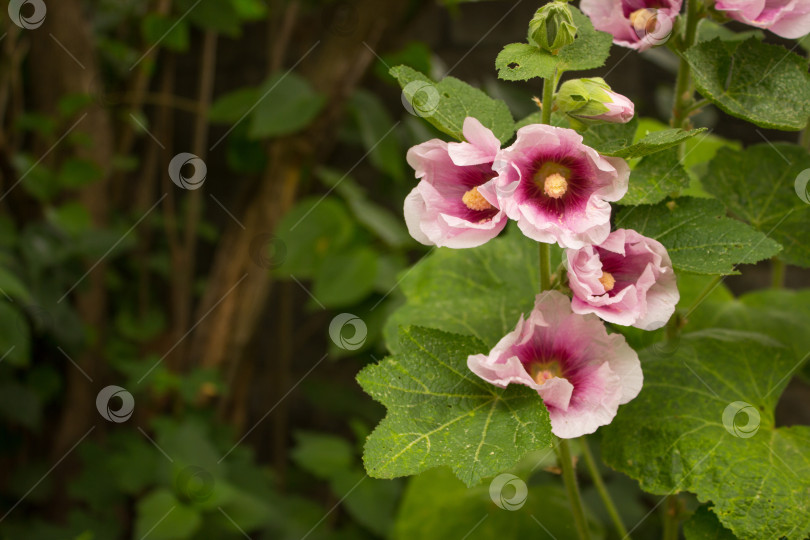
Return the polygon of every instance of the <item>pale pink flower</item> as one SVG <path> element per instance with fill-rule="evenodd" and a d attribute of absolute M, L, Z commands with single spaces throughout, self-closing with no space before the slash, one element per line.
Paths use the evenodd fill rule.
<path fill-rule="evenodd" d="M 619 405 L 627 403 L 638 395 L 643 383 L 643 376 L 638 356 L 621 334 L 608 334 L 603 323 L 593 315 L 579 315 L 572 312 L 569 299 L 558 291 L 548 291 L 537 295 L 533 311 L 526 320 L 522 316 L 514 331 L 503 337 L 488 355 L 481 354 L 468 356 L 468 366 L 471 371 L 487 382 L 502 388 L 513 383 L 525 385 L 537 391 L 549 412 L 553 434 L 563 438 L 574 438 L 594 432 L 598 427 L 609 424 L 616 415 Z"/>
<path fill-rule="evenodd" d="M 810 33 L 810 0 L 717 0 L 714 6 L 716 10 L 724 12 L 733 19 L 755 27 L 766 29 L 784 38 L 795 39 Z"/>
<path fill-rule="evenodd" d="M 671 261 L 666 249 L 661 243 L 631 230 L 619 229 L 610 234 L 604 242 L 595 246 L 586 246 L 577 250 L 567 250 L 564 262 L 568 270 L 569 285 L 573 293 L 572 309 L 576 313 L 583 314 L 592 313 L 611 323 L 653 330 L 664 326 L 674 312 L 680 298 Z"/>
<path fill-rule="evenodd" d="M 581 0 L 580 9 L 590 18 L 595 28 L 613 35 L 615 44 L 642 51 L 666 42 L 672 34 L 674 21 L 682 8 L 682 0 Z"/>
<path fill-rule="evenodd" d="M 423 244 L 454 248 L 467 248 L 479 246 L 498 235 L 507 223 L 507 216 L 500 210 L 492 179 L 498 174 L 491 167 L 501 144 L 493 133 L 472 116 L 464 120 L 463 133 L 468 142 L 450 143 L 434 139 L 411 148 L 407 154 L 407 160 L 421 180 L 405 199 L 404 212 L 406 223 L 410 233 L 415 239 Z"/>
<path fill-rule="evenodd" d="M 623 197 L 628 188 L 629 168 L 623 159 L 602 156 L 582 142 L 582 137 L 574 130 L 539 124 L 534 124 L 519 129 L 515 143 L 499 153 L 494 166 L 498 172 L 497 187 L 501 207 L 508 217 L 515 220 L 525 235 L 539 242 L 552 243 L 557 242 L 561 247 L 579 248 L 587 244 L 600 243 L 609 235 L 611 207 L 608 201 L 617 201 Z"/>
<path fill-rule="evenodd" d="M 606 91 L 611 101 L 603 103 L 608 109 L 608 111 L 597 116 L 589 117 L 592 119 L 601 120 L 614 123 L 628 123 L 634 116 L 634 103 L 626 97 L 618 93 L 611 91 Z"/>

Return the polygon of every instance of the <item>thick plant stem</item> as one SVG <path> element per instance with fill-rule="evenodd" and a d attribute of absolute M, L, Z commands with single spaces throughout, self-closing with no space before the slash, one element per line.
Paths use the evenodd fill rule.
<path fill-rule="evenodd" d="M 785 263 L 777 257 L 771 258 L 771 287 L 774 289 L 780 289 L 784 287 L 785 277 Z"/>
<path fill-rule="evenodd" d="M 694 102 L 694 93 L 691 78 L 691 67 L 685 56 L 684 52 L 695 43 L 697 27 L 699 20 L 699 0 L 687 0 L 686 16 L 685 21 L 686 29 L 682 46 L 676 49 L 680 57 L 680 63 L 676 81 L 675 96 L 671 123 L 674 128 L 689 128 L 688 113 Z"/>
<path fill-rule="evenodd" d="M 581 498 L 577 482 L 576 473 L 571 454 L 569 444 L 567 439 L 559 439 L 557 450 L 558 458 L 568 498 L 570 503 L 573 516 L 579 540 L 590 540 L 589 532 Z"/>
<path fill-rule="evenodd" d="M 670 495 L 666 497 L 666 501 L 663 510 L 663 531 L 662 540 L 678 540 L 679 533 L 680 504 L 677 495 Z"/>
<path fill-rule="evenodd" d="M 551 272 L 550 249 L 550 244 L 540 242 L 539 247 L 540 284 L 541 292 L 546 291 L 551 289 Z"/>
<path fill-rule="evenodd" d="M 583 436 L 579 440 L 581 451 L 592 480 L 612 521 L 619 538 L 626 540 L 630 539 L 626 528 L 604 483 L 587 441 L 587 436 Z"/>
<path fill-rule="evenodd" d="M 551 124 L 551 119 L 553 104 L 553 99 L 556 82 L 556 75 L 552 77 L 544 79 L 542 110 L 542 124 Z"/>

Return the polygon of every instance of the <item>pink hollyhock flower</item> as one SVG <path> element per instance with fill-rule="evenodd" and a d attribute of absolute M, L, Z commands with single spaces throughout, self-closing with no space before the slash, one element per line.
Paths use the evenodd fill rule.
<path fill-rule="evenodd" d="M 565 263 L 568 270 L 569 285 L 574 295 L 572 306 L 573 312 L 581 314 L 593 313 L 609 322 L 651 330 L 662 327 L 671 317 L 680 298 L 671 261 L 665 247 L 657 241 L 646 237 L 632 230 L 619 229 L 610 234 L 604 242 L 597 246 L 586 246 L 577 250 L 567 250 Z"/>
<path fill-rule="evenodd" d="M 591 20 L 596 29 L 610 33 L 614 36 L 614 44 L 642 51 L 666 42 L 672 33 L 674 21 L 682 8 L 682 0 L 581 0 L 580 8 Z"/>
<path fill-rule="evenodd" d="M 406 223 L 410 233 L 416 240 L 424 244 L 457 248 L 467 248 L 479 246 L 498 235 L 507 223 L 507 216 L 500 210 L 493 179 L 496 175 L 491 166 L 500 148 L 500 143 L 493 133 L 473 117 L 467 117 L 463 125 L 463 133 L 468 142 L 452 143 L 434 139 L 411 148 L 407 154 L 407 160 L 421 180 L 405 199 L 404 212 Z"/>
<path fill-rule="evenodd" d="M 717 0 L 714 6 L 716 10 L 724 12 L 732 18 L 749 25 L 768 30 L 784 38 L 795 39 L 810 33 L 810 0 Z"/>
<path fill-rule="evenodd" d="M 503 337 L 488 355 L 481 354 L 468 356 L 468 366 L 471 371 L 487 382 L 503 388 L 512 383 L 522 384 L 537 391 L 549 411 L 553 434 L 563 438 L 574 438 L 594 432 L 598 427 L 609 424 L 615 416 L 619 405 L 627 403 L 638 395 L 643 383 L 643 375 L 637 354 L 627 343 L 621 334 L 608 335 L 603 323 L 595 316 L 573 314 L 568 297 L 556 291 L 548 291 L 538 295 L 533 310 L 527 319 L 520 319 L 514 331 Z"/>
<path fill-rule="evenodd" d="M 617 201 L 627 192 L 630 170 L 622 158 L 603 157 L 593 149 L 582 144 L 582 137 L 574 130 L 538 124 L 521 127 L 513 145 L 500 152 L 494 166 L 499 174 L 497 185 L 501 207 L 508 217 L 515 220 L 525 235 L 540 242 L 559 243 L 562 247 L 579 248 L 587 244 L 600 243 L 609 235 L 611 207 L 608 201 Z"/>

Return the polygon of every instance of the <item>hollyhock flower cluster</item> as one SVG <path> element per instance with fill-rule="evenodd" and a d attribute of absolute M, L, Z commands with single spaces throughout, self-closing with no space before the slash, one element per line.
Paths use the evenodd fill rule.
<path fill-rule="evenodd" d="M 591 20 L 596 29 L 614 35 L 614 44 L 642 51 L 664 43 L 672 33 L 674 21 L 682 8 L 682 0 L 581 0 L 580 8 Z"/>
<path fill-rule="evenodd" d="M 717 0 L 714 6 L 716 10 L 723 12 L 732 18 L 743 23 L 760 28 L 767 29 L 783 38 L 796 39 L 810 33 L 810 0 Z"/>
<path fill-rule="evenodd" d="M 550 413 L 553 432 L 559 437 L 571 438 L 592 432 L 611 421 L 620 406 L 637 396 L 643 381 L 638 357 L 620 334 L 608 334 L 601 320 L 651 329 L 663 325 L 673 313 L 679 297 L 670 258 L 661 243 L 630 230 L 610 231 L 611 203 L 626 195 L 630 170 L 624 159 L 603 156 L 583 143 L 582 136 L 573 130 L 542 124 L 528 125 L 518 130 L 514 143 L 503 150 L 494 134 L 474 118 L 466 118 L 462 129 L 467 142 L 454 143 L 432 140 L 410 149 L 407 159 L 421 180 L 405 201 L 405 219 L 413 237 L 424 244 L 460 248 L 479 246 L 497 235 L 511 218 L 525 235 L 539 242 L 556 243 L 567 250 L 565 260 L 573 301 L 557 291 L 546 291 L 537 297 L 533 311 L 487 355 L 473 355 L 468 358 L 468 368 L 486 381 L 502 388 L 511 383 L 523 384 L 538 391 Z"/>
<path fill-rule="evenodd" d="M 480 354 L 468 357 L 468 368 L 484 380 L 502 388 L 512 383 L 522 384 L 537 391 L 549 412 L 553 433 L 562 438 L 573 438 L 593 432 L 599 427 L 610 423 L 616 414 L 619 405 L 627 403 L 638 395 L 643 383 L 642 369 L 637 354 L 620 334 L 608 334 L 602 322 L 593 315 L 582 316 L 572 312 L 569 299 L 558 291 L 546 291 L 537 296 L 533 310 L 527 319 L 520 319 L 515 329 L 500 340 L 488 355 Z"/>

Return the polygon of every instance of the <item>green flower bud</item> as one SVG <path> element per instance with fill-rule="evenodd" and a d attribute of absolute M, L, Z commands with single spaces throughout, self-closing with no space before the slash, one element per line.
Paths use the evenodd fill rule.
<path fill-rule="evenodd" d="M 574 42 L 576 37 L 577 29 L 570 9 L 565 1 L 552 1 L 537 10 L 529 25 L 528 39 L 530 43 L 540 48 L 555 54 L 561 48 Z"/>
<path fill-rule="evenodd" d="M 610 88 L 603 79 L 597 78 L 576 79 L 567 81 L 561 85 L 556 98 L 556 103 L 559 111 L 568 114 L 579 116 L 595 116 L 607 112 L 608 108 L 603 104 L 611 101 L 608 92 Z"/>
<path fill-rule="evenodd" d="M 601 121 L 621 123 L 629 121 L 634 116 L 634 107 L 632 102 L 625 97 L 612 91 L 609 85 L 600 77 L 569 80 L 562 84 L 556 96 L 555 102 L 558 110 L 585 123 Z"/>

